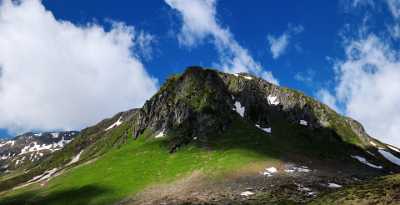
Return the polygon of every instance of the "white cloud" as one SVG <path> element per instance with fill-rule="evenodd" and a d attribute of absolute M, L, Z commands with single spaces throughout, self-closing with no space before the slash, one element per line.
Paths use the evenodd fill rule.
<path fill-rule="evenodd" d="M 337 106 L 337 104 L 336 97 L 331 94 L 328 90 L 324 89 L 319 89 L 317 93 L 316 96 L 321 102 L 329 106 L 329 107 L 337 112 L 341 113 L 340 109 Z"/>
<path fill-rule="evenodd" d="M 400 130 L 400 97 L 399 93 L 400 87 L 400 64 L 399 53 L 388 45 L 385 41 L 374 35 L 370 34 L 369 36 L 356 40 L 349 41 L 345 50 L 346 58 L 342 61 L 337 62 L 336 66 L 337 76 L 339 80 L 336 90 L 336 94 L 337 100 L 345 105 L 345 109 L 346 114 L 358 120 L 365 126 L 368 133 L 388 143 L 400 146 L 399 136 Z"/>
<path fill-rule="evenodd" d="M 276 59 L 283 54 L 287 47 L 289 42 L 288 41 L 289 36 L 285 33 L 279 37 L 275 37 L 269 34 L 267 38 L 270 46 L 270 51 L 272 55 L 273 58 Z"/>
<path fill-rule="evenodd" d="M 101 26 L 91 23 L 83 26 L 79 26 L 67 21 L 56 20 L 52 13 L 44 8 L 40 0 L 26 0 L 18 2 L 6 0 L 0 4 L 0 63 L 2 70 L 0 81 L 0 126 L 18 132 L 34 129 L 46 130 L 57 129 L 78 129 L 92 124 L 119 111 L 141 105 L 152 94 L 156 91 L 156 80 L 150 77 L 138 57 L 143 50 L 143 45 L 149 42 L 149 36 L 121 23 L 114 23 L 109 31 L 105 31 Z"/>
<path fill-rule="evenodd" d="M 269 45 L 269 49 L 271 53 L 273 58 L 276 59 L 278 58 L 285 53 L 289 45 L 290 41 L 290 40 L 293 36 L 299 34 L 305 29 L 301 26 L 291 26 L 290 24 L 288 30 L 283 33 L 282 35 L 278 36 L 268 35 L 267 38 Z"/>
<path fill-rule="evenodd" d="M 394 18 L 399 19 L 400 17 L 400 1 L 398 0 L 386 0 L 386 1 L 388 5 L 388 7 L 391 13 Z"/>
<path fill-rule="evenodd" d="M 217 66 L 222 68 L 224 71 L 233 73 L 242 72 L 250 72 L 263 77 L 273 83 L 278 84 L 278 80 L 274 78 L 271 72 L 263 71 L 262 66 L 251 57 L 247 49 L 243 48 L 234 38 L 231 32 L 227 28 L 223 28 L 218 22 L 216 15 L 216 0 L 194 0 L 190 1 L 184 0 L 164 0 L 168 5 L 179 12 L 182 18 L 182 27 L 178 35 L 178 40 L 183 46 L 194 47 L 198 45 L 208 38 L 212 40 L 220 56 L 220 62 L 217 63 Z"/>

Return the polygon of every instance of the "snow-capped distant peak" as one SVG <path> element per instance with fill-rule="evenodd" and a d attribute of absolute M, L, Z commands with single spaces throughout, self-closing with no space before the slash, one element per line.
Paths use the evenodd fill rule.
<path fill-rule="evenodd" d="M 54 133 L 51 133 L 52 137 L 54 138 L 58 138 L 60 133 L 56 132 L 52 132 Z"/>
<path fill-rule="evenodd" d="M 35 133 L 34 136 L 39 137 L 43 135 L 43 133 Z"/>
<path fill-rule="evenodd" d="M 14 146 L 15 142 L 15 140 L 10 140 L 0 143 L 0 148 L 6 145 Z"/>

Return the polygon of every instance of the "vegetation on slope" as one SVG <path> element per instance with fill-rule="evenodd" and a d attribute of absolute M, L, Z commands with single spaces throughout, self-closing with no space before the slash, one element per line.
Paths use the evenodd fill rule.
<path fill-rule="evenodd" d="M 310 201 L 310 205 L 334 205 L 338 204 L 345 205 L 351 205 L 355 204 L 360 205 L 374 204 L 379 205 L 395 205 L 400 204 L 400 174 L 382 177 L 376 178 L 365 183 L 366 182 L 356 185 L 354 185 L 339 191 L 327 194 L 311 202 Z"/>
<path fill-rule="evenodd" d="M 76 139 L 63 150 L 46 159 L 28 172 L 12 177 L 0 182 L 0 189 L 5 189 L 32 178 L 47 170 L 64 166 L 77 153 L 84 150 L 79 167 L 68 167 L 62 175 L 53 179 L 43 186 L 35 185 L 4 193 L 0 200 L 0 204 L 109 204 L 138 193 L 150 185 L 170 182 L 188 175 L 194 171 L 200 171 L 217 178 L 223 178 L 224 174 L 253 162 L 283 160 L 303 160 L 309 162 L 318 160 L 328 164 L 332 162 L 366 174 L 383 174 L 384 171 L 371 169 L 351 158 L 353 154 L 365 154 L 365 142 L 360 142 L 360 136 L 350 126 L 343 117 L 323 105 L 300 93 L 277 87 L 260 80 L 249 80 L 229 75 L 229 85 L 218 76 L 215 71 L 192 68 L 180 76 L 174 76 L 140 109 L 120 114 L 83 131 Z M 239 100 L 247 108 L 243 118 L 231 109 L 235 100 Z M 108 126 L 125 114 L 129 115 L 120 126 L 107 131 Z M 280 106 L 269 105 L 266 98 L 270 95 L 279 96 Z M 163 130 L 169 136 L 159 139 L 154 139 L 154 135 Z M 272 134 L 268 134 L 254 125 L 272 128 Z M 299 119 L 309 120 L 310 126 L 299 125 Z M 329 126 L 317 126 L 320 119 L 328 121 Z"/>
<path fill-rule="evenodd" d="M 266 136 L 261 132 L 254 129 L 249 125 L 241 125 L 222 136 L 218 138 L 222 140 L 231 139 L 232 141 L 225 146 L 225 142 L 215 143 L 215 149 L 203 149 L 194 143 L 184 147 L 174 154 L 170 154 L 165 144 L 168 137 L 161 139 L 155 139 L 149 136 L 150 131 L 145 132 L 138 140 L 128 139 L 127 143 L 119 148 L 115 147 L 92 163 L 81 165 L 50 181 L 46 186 L 34 185 L 3 196 L 0 200 L 0 204 L 110 204 L 142 190 L 148 185 L 169 182 L 186 175 L 195 170 L 200 170 L 217 178 L 224 173 L 252 162 L 263 160 L 274 160 L 267 155 L 248 148 L 261 146 L 265 148 L 269 147 Z M 240 143 L 245 143 L 245 147 L 232 147 Z M 266 149 L 262 152 L 269 152 L 273 156 L 273 149 Z M 122 126 L 116 129 L 123 129 Z"/>
<path fill-rule="evenodd" d="M 190 144 L 181 148 L 176 152 L 170 155 L 167 143 L 172 136 L 159 139 L 154 138 L 151 130 L 147 130 L 137 139 L 128 138 L 125 145 L 116 146 L 93 162 L 81 165 L 67 171 L 44 186 L 36 185 L 20 189 L 15 192 L 8 193 L 0 199 L 0 204 L 73 204 L 109 204 L 115 202 L 139 192 L 151 185 L 170 182 L 185 176 L 197 170 L 215 178 L 223 178 L 224 174 L 253 162 L 279 161 L 283 158 L 297 157 L 303 155 L 309 160 L 313 157 L 326 160 L 343 160 L 343 164 L 349 163 L 346 158 L 347 153 L 343 153 L 345 144 L 332 138 L 333 142 L 325 146 L 311 137 L 316 133 L 298 125 L 291 125 L 282 120 L 272 125 L 273 134 L 269 135 L 254 126 L 238 118 L 230 128 L 221 135 L 210 136 L 206 139 L 194 141 Z M 113 135 L 118 136 L 130 128 L 124 124 L 112 131 Z M 321 129 L 319 133 L 323 136 L 320 140 L 331 137 Z M 356 165 L 355 169 L 362 167 Z"/>

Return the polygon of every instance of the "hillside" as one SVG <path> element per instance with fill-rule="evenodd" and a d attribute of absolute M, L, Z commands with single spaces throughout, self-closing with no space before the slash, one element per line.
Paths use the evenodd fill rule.
<path fill-rule="evenodd" d="M 277 86 L 261 79 L 247 74 L 230 74 L 191 66 L 183 74 L 173 76 L 161 87 L 159 91 L 140 108 L 120 113 L 80 132 L 68 145 L 22 171 L 18 170 L 2 176 L 0 183 L 1 195 L 0 204 L 110 204 L 118 202 L 122 204 L 274 204 L 306 203 L 337 190 L 343 190 L 369 179 L 400 171 L 396 161 L 400 155 L 398 149 L 380 142 L 367 134 L 358 122 L 340 115 L 325 105 L 297 91 Z"/>

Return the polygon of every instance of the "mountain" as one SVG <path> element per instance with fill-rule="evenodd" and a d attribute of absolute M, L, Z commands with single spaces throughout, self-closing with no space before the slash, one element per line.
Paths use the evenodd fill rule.
<path fill-rule="evenodd" d="M 35 133 L 31 132 L 23 134 L 7 140 L 0 140 L 0 172 L 10 172 L 10 170 L 13 170 L 27 166 L 28 164 L 32 164 L 41 160 L 41 159 L 54 152 L 60 150 L 74 138 L 79 132 L 75 131 L 67 131 L 65 132 L 49 132 Z"/>
<path fill-rule="evenodd" d="M 64 148 L 49 155 L 39 163 L 2 175 L 0 179 L 0 204 L 192 204 L 298 204 L 326 202 L 322 197 L 342 191 L 380 177 L 399 172 L 400 149 L 381 142 L 367 134 L 360 123 L 337 113 L 329 107 L 302 93 L 291 89 L 277 86 L 257 77 L 245 73 L 231 74 L 198 67 L 190 67 L 183 73 L 170 77 L 155 95 L 146 102 L 143 107 L 119 113 L 83 130 Z M 400 199 L 393 197 L 392 202 L 400 202 Z"/>

